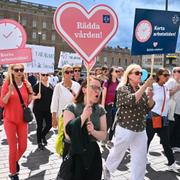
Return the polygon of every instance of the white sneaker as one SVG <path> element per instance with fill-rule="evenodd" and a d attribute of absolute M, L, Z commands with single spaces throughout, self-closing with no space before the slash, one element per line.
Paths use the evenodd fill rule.
<path fill-rule="evenodd" d="M 106 145 L 107 144 L 103 141 L 101 141 L 101 147 L 105 147 Z"/>
<path fill-rule="evenodd" d="M 110 150 L 114 145 L 113 142 L 109 141 L 107 141 L 107 146 Z"/>
<path fill-rule="evenodd" d="M 172 165 L 168 166 L 168 171 L 170 171 L 174 172 L 179 173 L 178 169 L 180 169 L 180 166 L 176 164 L 176 163 L 175 161 Z"/>
<path fill-rule="evenodd" d="M 173 153 L 180 152 L 180 148 L 178 147 L 174 147 L 172 148 L 173 152 Z"/>
<path fill-rule="evenodd" d="M 110 180 L 111 176 L 109 171 L 105 165 L 103 170 L 104 176 L 104 180 Z"/>

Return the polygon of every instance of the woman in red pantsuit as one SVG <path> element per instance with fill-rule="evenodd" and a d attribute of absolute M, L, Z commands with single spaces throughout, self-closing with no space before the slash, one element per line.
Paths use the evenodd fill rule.
<path fill-rule="evenodd" d="M 23 99 L 26 106 L 30 103 L 32 97 L 33 91 L 31 85 L 24 77 L 24 68 L 23 64 L 15 64 L 9 66 L 7 79 L 5 81 L 2 87 L 1 93 L 1 97 L 2 103 L 4 107 L 4 126 L 6 134 L 9 147 L 9 169 L 11 174 L 8 176 L 13 180 L 18 180 L 18 173 L 20 169 L 18 162 L 21 157 L 25 151 L 27 146 L 27 140 L 28 126 L 26 122 L 24 121 L 23 112 L 23 108 L 22 108 L 18 94 L 13 84 L 10 80 L 12 76 L 12 81 L 14 81 L 17 85 L 19 89 Z"/>

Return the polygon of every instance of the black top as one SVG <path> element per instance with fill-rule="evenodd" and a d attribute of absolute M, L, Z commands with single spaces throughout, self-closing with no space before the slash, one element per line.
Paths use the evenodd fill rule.
<path fill-rule="evenodd" d="M 53 93 L 53 89 L 50 87 L 48 87 L 44 86 L 41 82 L 41 97 L 40 99 L 36 99 L 34 102 L 33 112 L 34 111 L 50 111 L 50 107 Z M 39 92 L 39 83 L 37 84 L 33 87 L 33 91 L 35 94 L 36 96 Z"/>

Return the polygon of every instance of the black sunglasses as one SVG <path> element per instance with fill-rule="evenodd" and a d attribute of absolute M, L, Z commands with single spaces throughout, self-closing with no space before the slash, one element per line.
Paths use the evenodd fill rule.
<path fill-rule="evenodd" d="M 66 71 L 63 73 L 68 74 L 73 74 L 74 71 Z"/>
<path fill-rule="evenodd" d="M 46 74 L 41 74 L 41 76 L 47 76 L 48 77 L 50 75 Z"/>
<path fill-rule="evenodd" d="M 74 70 L 74 72 L 81 72 L 81 70 Z"/>
<path fill-rule="evenodd" d="M 180 73 L 180 70 L 174 70 L 174 73 Z"/>
<path fill-rule="evenodd" d="M 114 71 L 117 73 L 120 73 L 120 71 L 118 70 Z"/>
<path fill-rule="evenodd" d="M 24 68 L 19 68 L 21 69 L 16 68 L 12 70 L 14 70 L 14 72 L 24 72 Z"/>
<path fill-rule="evenodd" d="M 171 75 L 169 74 L 161 74 L 165 77 L 169 77 Z"/>
<path fill-rule="evenodd" d="M 138 76 L 139 75 L 143 76 L 142 75 L 142 72 L 138 71 L 134 71 L 136 72 L 131 72 L 134 74 Z"/>

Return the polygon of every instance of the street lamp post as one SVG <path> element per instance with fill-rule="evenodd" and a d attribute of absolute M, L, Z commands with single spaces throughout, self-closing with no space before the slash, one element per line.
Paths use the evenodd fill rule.
<path fill-rule="evenodd" d="M 40 42 L 42 33 L 40 30 L 38 33 L 38 43 L 40 46 Z"/>
<path fill-rule="evenodd" d="M 163 66 L 165 69 L 166 65 L 166 54 L 164 54 Z M 168 0 L 166 0 L 165 5 L 165 10 L 168 11 Z"/>

